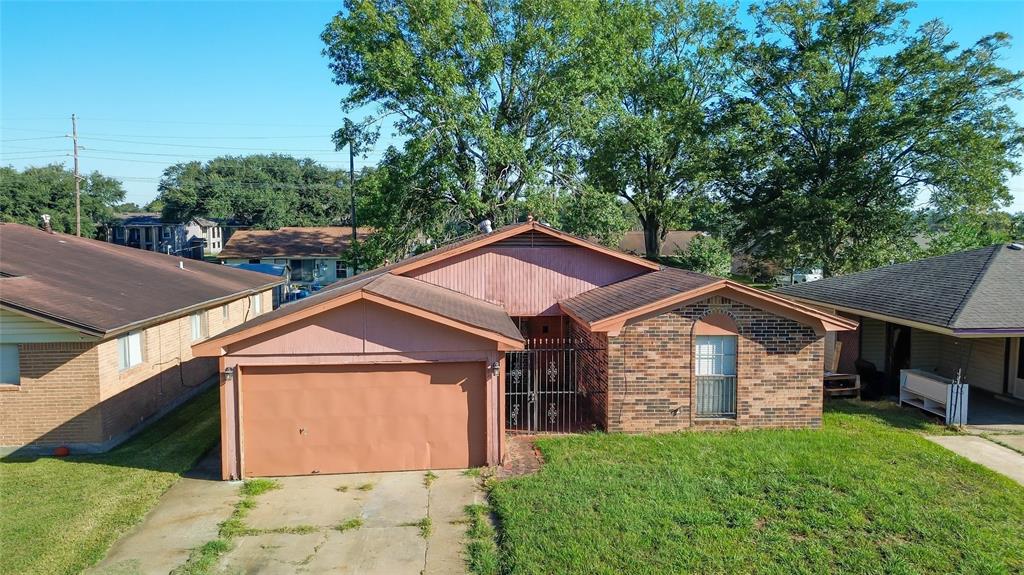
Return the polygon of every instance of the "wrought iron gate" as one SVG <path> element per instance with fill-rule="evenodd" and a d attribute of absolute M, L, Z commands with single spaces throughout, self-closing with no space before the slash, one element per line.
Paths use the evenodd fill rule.
<path fill-rule="evenodd" d="M 578 340 L 571 338 L 540 338 L 527 340 L 525 350 L 506 353 L 506 426 L 507 430 L 539 432 L 572 432 L 581 420 L 578 383 L 579 379 L 579 355 L 583 350 Z"/>

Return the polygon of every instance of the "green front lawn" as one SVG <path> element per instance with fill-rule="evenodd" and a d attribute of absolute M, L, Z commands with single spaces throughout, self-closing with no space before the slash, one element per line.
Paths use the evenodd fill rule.
<path fill-rule="evenodd" d="M 823 430 L 688 433 L 648 436 L 594 434 L 542 439 L 538 444 L 547 462 L 538 474 L 499 482 L 492 489 L 491 502 L 499 522 L 499 570 L 508 574 L 631 573 L 1024 573 L 1024 487 L 972 463 L 922 438 L 918 432 L 938 430 L 906 412 L 841 402 L 826 412 Z"/>
<path fill-rule="evenodd" d="M 157 422 L 138 436 L 114 450 L 102 455 L 15 461 L 9 458 L 0 463 L 0 574 L 75 574 L 102 558 L 110 544 L 142 518 L 173 483 L 216 443 L 219 426 L 218 392 L 213 388 Z"/>

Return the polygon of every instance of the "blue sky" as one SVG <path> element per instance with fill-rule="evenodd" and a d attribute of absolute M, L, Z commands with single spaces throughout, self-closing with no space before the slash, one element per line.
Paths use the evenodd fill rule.
<path fill-rule="evenodd" d="M 82 171 L 96 170 L 123 180 L 128 200 L 142 204 L 155 196 L 157 182 L 164 167 L 179 161 L 210 158 L 225 153 L 240 154 L 275 151 L 310 157 L 332 166 L 347 167 L 347 156 L 334 151 L 329 137 L 343 117 L 338 103 L 345 89 L 334 84 L 321 51 L 320 31 L 341 6 L 341 2 L 27 2 L 0 0 L 0 164 L 19 166 L 68 161 L 70 114 L 78 114 Z M 1004 65 L 1024 70 L 1024 1 L 995 1 L 953 2 L 924 0 L 909 16 L 914 25 L 939 17 L 952 26 L 954 39 L 964 45 L 996 29 L 1011 33 L 1018 41 Z M 385 130 L 374 151 L 356 164 L 375 163 L 394 136 Z M 1013 211 L 1024 210 L 1024 175 L 1010 182 L 1015 199 Z M 1024 104 L 1014 106 L 1024 121 Z"/>

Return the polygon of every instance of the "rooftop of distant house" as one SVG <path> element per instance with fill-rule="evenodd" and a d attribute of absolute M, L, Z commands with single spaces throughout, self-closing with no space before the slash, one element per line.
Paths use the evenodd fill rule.
<path fill-rule="evenodd" d="M 241 230 L 234 233 L 217 256 L 222 259 L 279 258 L 328 258 L 342 255 L 352 245 L 352 227 L 326 226 L 324 227 L 285 227 L 275 230 Z M 357 228 L 357 239 L 362 242 L 373 233 L 372 228 Z"/>

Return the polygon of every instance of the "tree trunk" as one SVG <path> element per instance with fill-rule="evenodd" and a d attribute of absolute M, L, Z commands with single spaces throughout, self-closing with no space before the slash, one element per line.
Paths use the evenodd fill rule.
<path fill-rule="evenodd" d="M 661 234 L 661 225 L 660 220 L 655 214 L 649 214 L 643 221 L 644 228 L 645 254 L 647 259 L 656 260 L 660 257 L 660 249 L 662 241 Z"/>

